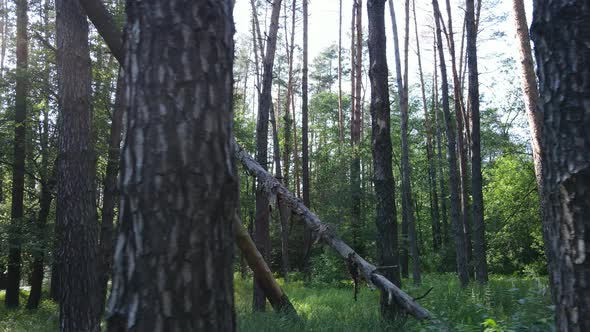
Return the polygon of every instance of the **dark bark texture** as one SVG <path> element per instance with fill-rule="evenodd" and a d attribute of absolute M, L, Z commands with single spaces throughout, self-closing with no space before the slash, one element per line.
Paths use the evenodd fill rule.
<path fill-rule="evenodd" d="M 91 67 L 88 39 L 88 23 L 82 9 L 77 1 L 56 0 L 57 68 L 60 102 L 59 141 L 56 218 L 57 249 L 55 259 L 57 264 L 60 311 L 60 331 L 99 331 L 99 309 L 96 295 L 98 286 L 97 269 L 97 219 L 95 193 L 95 178 L 96 172 L 94 146 L 94 139 L 92 134 Z"/>
<path fill-rule="evenodd" d="M 17 18 L 17 72 L 15 94 L 15 111 L 14 120 L 15 124 L 13 172 L 12 177 L 12 191 L 11 222 L 8 241 L 9 245 L 8 265 L 7 272 L 5 305 L 10 308 L 19 306 L 20 281 L 21 277 L 21 226 L 24 213 L 24 193 L 26 142 L 26 127 L 28 82 L 27 74 L 28 64 L 28 39 L 27 32 L 28 18 L 27 14 L 28 6 L 28 0 L 17 0 Z"/>
<path fill-rule="evenodd" d="M 584 0 L 566 1 L 535 1 L 534 5 L 532 35 L 535 46 L 540 95 L 540 110 L 543 114 L 542 153 L 544 198 L 544 225 L 546 253 L 549 261 L 550 277 L 558 331 L 590 331 L 590 130 L 590 44 L 590 3 Z"/>
<path fill-rule="evenodd" d="M 395 205 L 394 181 L 392 167 L 392 148 L 390 132 L 390 115 L 386 52 L 386 40 L 384 18 L 385 0 L 368 0 L 367 5 L 369 28 L 369 36 L 368 40 L 370 68 L 369 75 L 371 83 L 371 101 L 370 110 L 372 122 L 372 147 L 374 175 L 374 184 L 376 199 L 377 255 L 379 265 L 388 267 L 382 274 L 400 288 L 401 286 L 397 248 L 397 225 Z M 388 297 L 386 293 L 382 293 L 381 300 L 381 313 L 383 318 L 390 319 L 395 316 L 399 308 L 397 302 Z"/>
<path fill-rule="evenodd" d="M 235 331 L 232 276 L 233 244 L 232 220 L 237 208 L 237 177 L 231 151 L 230 139 L 232 132 L 233 1 L 161 1 L 127 1 L 126 57 L 125 62 L 126 105 L 125 137 L 122 151 L 120 224 L 115 247 L 113 285 L 108 311 L 108 331 Z"/>

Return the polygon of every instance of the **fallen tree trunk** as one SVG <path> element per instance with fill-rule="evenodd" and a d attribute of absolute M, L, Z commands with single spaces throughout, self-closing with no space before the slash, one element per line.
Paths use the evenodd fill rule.
<path fill-rule="evenodd" d="M 235 216 L 233 223 L 236 243 L 247 262 L 260 286 L 275 311 L 277 312 L 296 316 L 297 312 L 280 286 L 274 278 L 270 269 L 255 245 L 248 232 L 243 228 L 238 216 Z"/>
<path fill-rule="evenodd" d="M 402 307 L 405 312 L 420 320 L 432 318 L 431 314 L 417 303 L 407 294 L 378 272 L 378 268 L 365 260 L 336 235 L 334 231 L 326 224 L 322 223 L 320 219 L 314 214 L 282 184 L 265 170 L 243 149 L 236 142 L 234 145 L 234 152 L 235 156 L 251 174 L 257 177 L 263 185 L 268 194 L 272 196 L 280 196 L 281 201 L 291 209 L 293 213 L 293 218 L 301 220 L 313 233 L 315 239 L 319 240 L 328 245 L 338 253 L 343 259 L 356 265 L 364 279 L 370 284 L 375 286 L 388 296 L 391 302 L 395 300 Z"/>

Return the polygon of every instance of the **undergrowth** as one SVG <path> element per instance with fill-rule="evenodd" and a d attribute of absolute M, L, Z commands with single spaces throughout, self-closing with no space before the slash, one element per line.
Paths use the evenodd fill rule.
<path fill-rule="evenodd" d="M 235 305 L 239 331 L 437 331 L 445 329 L 449 331 L 473 331 L 496 332 L 521 331 L 553 331 L 553 306 L 551 306 L 549 290 L 545 279 L 492 276 L 487 286 L 482 287 L 475 284 L 461 290 L 455 275 L 425 275 L 421 287 L 413 287 L 410 280 L 404 280 L 404 290 L 414 297 L 420 297 L 432 287 L 432 291 L 418 302 L 434 315 L 438 323 L 418 322 L 410 317 L 401 317 L 393 323 L 381 322 L 379 318 L 379 292 L 363 287 L 355 303 L 353 296 L 352 285 L 347 282 L 324 284 L 318 283 L 307 284 L 301 281 L 294 281 L 287 284 L 280 280 L 282 285 L 301 318 L 282 317 L 272 312 L 269 305 L 266 313 L 251 313 L 252 296 L 251 279 L 241 279 L 237 274 L 235 280 Z M 31 312 L 25 309 L 7 311 L 0 303 L 0 332 L 57 331 L 58 317 L 58 305 L 45 299 L 38 310 Z M 26 303 L 26 293 L 22 292 L 21 303 Z M 0 292 L 0 299 L 3 304 L 4 292 Z"/>

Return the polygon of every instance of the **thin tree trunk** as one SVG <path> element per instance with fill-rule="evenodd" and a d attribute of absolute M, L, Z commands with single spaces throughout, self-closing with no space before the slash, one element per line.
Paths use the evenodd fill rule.
<path fill-rule="evenodd" d="M 460 197 L 461 207 L 460 214 L 465 240 L 465 248 L 468 264 L 468 268 L 471 261 L 472 250 L 471 239 L 471 227 L 469 215 L 469 206 L 468 169 L 467 162 L 468 156 L 465 142 L 464 141 L 464 129 L 468 125 L 462 107 L 462 102 L 461 85 L 457 71 L 455 47 L 450 0 L 446 0 L 447 18 L 448 44 L 452 71 L 453 87 L 454 104 L 456 127 L 457 149 L 459 165 L 460 183 Z M 441 24 L 442 22 L 442 14 L 441 16 Z"/>
<path fill-rule="evenodd" d="M 531 141 L 535 171 L 539 193 L 543 193 L 542 176 L 541 148 L 542 116 L 538 108 L 539 100 L 539 93 L 537 85 L 537 81 L 534 69 L 534 65 L 526 16 L 523 0 L 512 0 L 513 15 L 516 28 L 520 59 L 521 69 L 521 80 L 524 97 L 525 107 L 527 114 L 531 138 Z"/>
<path fill-rule="evenodd" d="M 26 145 L 27 111 L 28 81 L 28 38 L 27 34 L 28 18 L 28 0 L 17 0 L 17 47 L 16 54 L 17 68 L 15 93 L 14 130 L 14 143 L 12 187 L 11 222 L 8 237 L 9 248 L 5 305 L 9 308 L 19 307 L 19 300 L 21 273 L 21 238 L 24 213 L 24 192 Z"/>
<path fill-rule="evenodd" d="M 57 168 L 55 163 L 52 170 L 49 169 L 49 137 L 50 133 L 49 122 L 49 94 L 45 93 L 46 104 L 42 111 L 43 119 L 41 125 L 40 141 L 41 149 L 41 171 L 40 169 L 41 195 L 39 202 L 40 207 L 35 226 L 36 240 L 40 242 L 46 231 L 46 226 L 53 198 L 53 193 L 55 186 Z M 33 252 L 33 261 L 31 275 L 31 287 L 26 307 L 29 309 L 34 309 L 38 308 L 41 298 L 44 275 L 44 257 L 45 251 L 43 247 Z M 48 40 L 49 34 L 49 16 L 50 4 L 48 0 L 44 0 L 40 15 L 42 16 L 44 33 L 44 37 Z M 43 78 L 43 82 L 48 87 L 50 83 L 50 66 L 49 57 L 46 51 L 43 56 L 44 61 Z"/>
<path fill-rule="evenodd" d="M 104 310 L 107 291 L 107 284 L 111 276 L 112 266 L 112 260 L 114 248 L 114 228 L 113 224 L 115 215 L 116 202 L 118 198 L 117 179 L 119 171 L 121 134 L 123 123 L 123 114 L 125 110 L 125 85 L 124 74 L 121 69 L 118 76 L 114 109 L 110 131 L 108 157 L 105 180 L 104 181 L 104 193 L 100 233 L 99 250 L 99 299 L 101 302 L 100 310 Z"/>
<path fill-rule="evenodd" d="M 302 168 L 302 185 L 303 203 L 309 208 L 311 208 L 310 201 L 310 164 L 309 155 L 310 151 L 309 146 L 309 139 L 308 100 L 308 0 L 303 0 L 303 48 L 302 81 Z M 311 273 L 309 260 L 311 255 L 312 243 L 311 232 L 307 228 L 304 232 L 304 256 L 303 265 L 304 273 L 307 279 L 311 278 Z"/>
<path fill-rule="evenodd" d="M 433 95 L 433 110 L 435 117 L 436 134 L 437 156 L 437 162 L 440 176 L 439 181 L 441 197 L 442 229 L 441 243 L 445 245 L 448 241 L 448 234 L 447 203 L 447 195 L 444 177 L 444 170 L 443 172 L 444 164 L 442 150 L 442 141 L 441 124 L 439 120 L 439 114 L 443 114 L 439 107 L 438 86 L 438 77 L 437 54 L 438 56 L 437 47 L 437 43 L 436 32 L 434 38 L 433 56 L 434 60 Z"/>
<path fill-rule="evenodd" d="M 424 111 L 424 123 L 426 134 L 426 147 L 428 167 L 431 211 L 431 218 L 433 241 L 433 251 L 437 253 L 441 245 L 441 241 L 440 218 L 438 206 L 438 195 L 436 187 L 437 185 L 437 177 L 434 157 L 433 154 L 432 131 L 426 96 L 424 79 L 422 66 L 420 44 L 420 40 L 418 30 L 416 11 L 415 0 L 412 0 L 413 6 L 414 25 L 416 38 L 416 49 L 418 61 L 418 65 L 422 99 Z"/>
<path fill-rule="evenodd" d="M 88 40 L 88 24 L 81 6 L 77 2 L 56 0 L 57 68 L 61 111 L 59 125 L 59 146 L 57 188 L 56 227 L 58 248 L 56 252 L 60 309 L 60 331 L 99 331 L 99 302 L 97 298 L 98 281 L 97 274 L 97 222 L 95 190 L 96 165 L 92 132 L 91 73 L 91 64 Z"/>
<path fill-rule="evenodd" d="M 288 280 L 288 273 L 290 269 L 288 250 L 289 224 L 290 211 L 288 209 L 281 201 L 277 201 L 278 208 L 281 228 L 281 265 L 283 277 L 287 283 Z M 276 119 L 274 110 L 271 110 L 271 120 L 272 125 L 273 141 L 275 168 L 275 176 L 280 182 L 284 184 L 281 165 L 281 157 Z"/>
<path fill-rule="evenodd" d="M 401 288 L 397 250 L 397 225 L 395 205 L 395 186 L 392 168 L 392 148 L 390 132 L 390 115 L 386 52 L 386 39 L 384 18 L 385 0 L 368 0 L 367 5 L 369 28 L 369 46 L 371 94 L 372 142 L 372 147 L 376 201 L 376 217 L 377 237 L 376 241 L 378 261 L 379 265 L 390 267 L 384 271 L 384 276 L 396 285 Z M 399 311 L 400 301 L 389 299 L 386 294 L 382 293 L 381 298 L 381 314 L 384 319 L 393 319 Z"/>
<path fill-rule="evenodd" d="M 351 221 L 353 241 L 352 242 L 354 250 L 364 255 L 364 244 L 362 238 L 362 212 L 361 214 L 362 201 L 360 162 L 361 124 L 361 102 L 360 96 L 362 80 L 362 43 L 363 39 L 362 34 L 362 4 L 360 0 L 353 1 L 354 19 L 354 24 L 352 28 L 352 32 L 354 36 L 353 50 L 351 55 L 354 59 L 351 74 L 354 78 L 352 88 L 352 94 L 351 103 L 353 104 L 351 118 L 351 137 L 352 149 L 351 172 L 351 180 L 352 206 Z"/>
<path fill-rule="evenodd" d="M 278 24 L 281 5 L 281 0 L 275 0 L 273 3 L 270 25 L 268 31 L 265 54 L 263 58 L 262 88 L 259 96 L 258 115 L 256 133 L 257 161 L 266 168 L 268 161 L 268 132 L 269 114 L 271 110 L 272 98 L 272 71 L 274 63 L 277 42 Z M 257 190 L 256 201 L 256 210 L 255 241 L 259 250 L 267 261 L 270 256 L 270 244 L 269 221 L 270 216 L 269 205 L 269 199 L 267 195 L 259 190 Z M 253 306 L 254 310 L 264 311 L 266 302 L 264 293 L 255 281 L 253 289 Z M 263 186 L 259 182 L 258 187 Z"/>
<path fill-rule="evenodd" d="M 120 220 L 125 220 L 120 227 L 116 245 L 112 294 L 109 302 L 108 331 L 187 331 L 192 330 L 235 331 L 232 278 L 233 234 L 231 220 L 236 214 L 238 186 L 236 170 L 231 153 L 233 34 L 233 1 L 215 1 L 183 1 L 182 5 L 172 6 L 169 1 L 154 1 L 147 3 L 129 2 L 127 7 L 128 27 L 126 41 L 127 53 L 125 71 L 127 94 L 126 137 L 122 153 L 121 195 Z M 160 71 L 136 70 L 140 68 L 167 68 Z M 183 59 L 206 59 L 202 61 L 183 61 Z M 209 47 L 198 47 L 206 42 Z"/>
<path fill-rule="evenodd" d="M 294 92 L 293 89 L 293 68 L 295 44 L 294 43 L 296 16 L 296 6 L 297 2 L 296 0 L 292 0 L 292 9 L 290 38 L 290 42 L 286 33 L 285 35 L 289 66 L 288 73 L 287 94 L 285 102 L 284 129 L 283 168 L 284 166 L 283 177 L 285 186 L 289 187 L 289 175 L 291 151 L 291 141 L 292 121 L 290 107 L 291 106 Z M 286 29 L 286 21 L 285 23 L 285 31 Z"/>
<path fill-rule="evenodd" d="M 475 24 L 474 0 L 466 0 L 466 12 L 467 56 L 469 71 L 469 96 L 471 120 L 472 125 L 471 132 L 472 136 L 471 141 L 472 163 L 472 195 L 473 219 L 474 227 L 473 231 L 474 239 L 474 261 L 476 276 L 476 280 L 481 284 L 485 284 L 488 279 L 485 236 L 484 209 L 482 182 L 480 134 L 479 86 L 477 56 L 477 32 Z"/>
<path fill-rule="evenodd" d="M 456 134 L 451 115 L 448 97 L 449 96 L 446 66 L 442 41 L 441 24 L 442 18 L 437 0 L 432 0 L 436 31 L 436 36 L 438 51 L 440 62 L 439 64 L 441 73 L 442 95 L 442 99 L 444 116 L 447 138 L 450 187 L 450 202 L 451 216 L 455 238 L 456 262 L 456 266 L 460 282 L 462 287 L 466 286 L 469 282 L 468 263 L 466 255 L 466 246 L 463 225 L 460 215 L 459 188 L 459 173 L 457 167 Z"/>
<path fill-rule="evenodd" d="M 535 0 L 531 33 L 534 43 L 540 94 L 539 112 L 543 115 L 542 133 L 543 211 L 546 254 L 549 262 L 550 279 L 555 310 L 557 331 L 590 331 L 590 264 L 589 254 L 590 242 L 590 130 L 590 80 L 590 29 L 590 8 L 587 1 L 581 0 L 566 2 L 547 2 Z"/>

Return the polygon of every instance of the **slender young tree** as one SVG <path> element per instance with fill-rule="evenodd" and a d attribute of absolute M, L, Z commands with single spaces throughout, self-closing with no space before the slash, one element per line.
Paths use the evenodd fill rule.
<path fill-rule="evenodd" d="M 344 141 L 344 120 L 342 100 L 342 19 L 343 21 L 342 14 L 343 9 L 342 0 L 339 0 L 339 21 L 338 44 L 338 110 L 339 132 L 339 142 L 341 146 Z"/>
<path fill-rule="evenodd" d="M 418 61 L 419 76 L 421 89 L 422 100 L 424 111 L 424 125 L 426 133 L 426 151 L 427 157 L 430 198 L 433 251 L 437 252 L 441 245 L 441 239 L 440 218 L 438 206 L 437 179 L 436 167 L 433 152 L 433 145 L 432 130 L 426 95 L 421 55 L 420 40 L 418 32 L 418 28 L 416 11 L 415 0 L 412 0 L 414 24 L 416 40 L 416 53 Z"/>
<path fill-rule="evenodd" d="M 534 69 L 534 65 L 527 22 L 525 9 L 523 0 L 512 0 L 513 17 L 516 29 L 516 34 L 518 43 L 521 69 L 521 81 L 525 105 L 531 137 L 531 141 L 535 171 L 539 193 L 543 193 L 542 184 L 542 175 L 541 148 L 542 116 L 538 109 L 539 99 L 539 93 L 537 85 L 537 80 Z"/>
<path fill-rule="evenodd" d="M 555 310 L 557 331 L 590 331 L 590 260 L 588 256 L 590 225 L 590 130 L 590 32 L 590 7 L 585 0 L 548 2 L 535 0 L 531 33 L 534 43 L 540 94 L 539 110 L 543 115 L 542 142 L 542 157 L 544 200 L 543 212 L 545 239 L 545 250 L 549 263 L 550 279 Z"/>
<path fill-rule="evenodd" d="M 49 113 L 50 98 L 49 93 L 44 93 L 46 104 L 42 111 L 43 118 L 40 128 L 40 141 L 41 167 L 39 172 L 41 188 L 41 194 L 39 200 L 39 211 L 36 219 L 35 230 L 37 240 L 41 240 L 41 236 L 45 234 L 52 201 L 53 202 L 57 168 L 50 165 L 50 134 Z M 30 280 L 31 286 L 29 296 L 26 304 L 27 309 L 36 309 L 39 305 L 41 298 L 44 275 L 45 259 L 45 253 L 42 247 L 33 251 L 33 262 Z M 41 13 L 43 25 L 43 36 L 48 41 L 50 32 L 49 17 L 50 4 L 49 0 L 45 0 L 42 5 L 41 9 Z M 53 50 L 46 50 L 43 54 L 43 82 L 46 86 L 50 86 L 50 61 L 48 53 Z"/>
<path fill-rule="evenodd" d="M 112 266 L 112 260 L 114 245 L 114 223 L 116 203 L 118 198 L 117 179 L 119 172 L 121 135 L 123 124 L 123 114 L 125 111 L 125 88 L 124 71 L 120 68 L 118 76 L 115 95 L 115 100 L 109 138 L 109 146 L 106 173 L 104 181 L 104 190 L 101 223 L 99 241 L 99 299 L 101 303 L 100 309 L 104 311 L 108 285 L 108 282 L 111 276 Z"/>
<path fill-rule="evenodd" d="M 27 32 L 28 20 L 28 0 L 17 0 L 16 4 L 17 18 L 17 48 L 16 53 L 17 69 L 15 93 L 14 132 L 14 153 L 12 181 L 11 226 L 9 233 L 9 248 L 5 305 L 9 308 L 14 308 L 19 306 L 20 283 L 21 277 L 21 232 L 24 214 L 24 191 L 26 147 L 28 78 L 28 36 Z"/>
<path fill-rule="evenodd" d="M 466 248 L 464 226 L 460 217 L 459 178 L 459 172 L 457 168 L 457 158 L 455 129 L 453 123 L 450 111 L 448 81 L 442 38 L 441 25 L 442 18 L 437 0 L 432 0 L 435 25 L 435 35 L 439 57 L 439 63 L 441 78 L 442 105 L 444 116 L 444 120 L 447 139 L 447 152 L 449 168 L 450 206 L 450 211 L 453 228 L 455 244 L 457 273 L 462 287 L 465 287 L 469 283 L 468 262 L 466 252 Z"/>
<path fill-rule="evenodd" d="M 126 34 L 125 81 L 127 93 L 126 135 L 122 150 L 120 224 L 115 251 L 113 285 L 109 304 L 108 331 L 188 331 L 192 330 L 235 331 L 232 277 L 233 236 L 232 223 L 237 208 L 237 176 L 232 155 L 233 29 L 233 1 L 160 1 L 146 3 L 129 2 L 127 8 L 128 28 Z"/>
<path fill-rule="evenodd" d="M 486 252 L 484 212 L 483 191 L 483 183 L 481 165 L 480 122 L 479 97 L 479 88 L 477 48 L 477 32 L 475 22 L 475 11 L 474 0 L 466 0 L 466 26 L 467 48 L 467 57 L 469 72 L 469 84 L 468 89 L 471 120 L 471 147 L 472 183 L 473 233 L 474 252 L 475 278 L 481 284 L 487 283 L 488 278 Z"/>
<path fill-rule="evenodd" d="M 271 20 L 267 36 L 265 53 L 263 57 L 261 90 L 259 95 L 258 114 L 256 133 L 257 160 L 266 170 L 268 162 L 268 133 L 269 119 L 272 103 L 272 71 L 274 63 L 281 5 L 281 0 L 274 0 L 272 6 Z M 258 180 L 256 196 L 256 207 L 255 242 L 264 259 L 268 260 L 270 256 L 270 241 L 269 222 L 270 214 L 268 193 L 264 191 L 264 184 Z M 253 292 L 253 309 L 261 311 L 265 310 L 266 299 L 263 290 L 254 281 Z"/>
<path fill-rule="evenodd" d="M 100 310 L 97 298 L 98 281 L 97 274 L 97 219 L 95 193 L 95 180 L 96 172 L 94 142 L 92 135 L 91 66 L 88 38 L 88 22 L 80 4 L 76 1 L 56 0 L 57 69 L 60 103 L 59 142 L 57 187 L 56 224 L 57 246 L 56 255 L 60 309 L 60 331 L 98 331 Z"/>
<path fill-rule="evenodd" d="M 362 220 L 362 216 L 361 212 L 362 204 L 361 171 L 360 149 L 361 139 L 361 102 L 362 68 L 362 49 L 363 45 L 362 26 L 362 5 L 361 0 L 353 0 L 353 12 L 354 22 L 352 27 L 353 41 L 351 58 L 353 58 L 351 73 L 353 77 L 352 84 L 352 96 L 351 101 L 352 105 L 351 124 L 351 139 L 352 149 L 351 172 L 351 182 L 352 204 L 351 222 L 353 239 L 352 243 L 355 250 L 361 254 L 364 254 L 364 245 L 361 238 Z"/>
<path fill-rule="evenodd" d="M 460 180 L 459 184 L 461 204 L 460 216 L 463 227 L 466 256 L 469 264 L 471 260 L 472 251 L 471 238 L 472 233 L 469 215 L 469 194 L 468 181 L 469 175 L 467 162 L 468 158 L 468 154 L 465 139 L 465 132 L 469 137 L 468 123 L 463 106 L 463 100 L 461 84 L 457 67 L 457 57 L 455 49 L 455 45 L 452 15 L 452 9 L 450 0 L 446 0 L 447 20 L 447 41 L 450 58 L 453 83 L 453 96 L 456 126 L 456 139 Z M 441 14 L 441 25 L 443 20 Z"/>
<path fill-rule="evenodd" d="M 397 250 L 397 226 L 394 190 L 395 186 L 392 167 L 392 148 L 390 132 L 390 115 L 386 52 L 386 40 L 384 16 L 385 6 L 385 0 L 367 0 L 367 6 L 369 29 L 368 47 L 369 51 L 369 73 L 371 84 L 371 102 L 370 106 L 372 129 L 372 148 L 374 176 L 374 185 L 376 197 L 376 215 L 377 237 L 376 241 L 377 249 L 377 259 L 379 265 L 388 267 L 383 275 L 396 285 L 401 288 Z M 386 319 L 392 319 L 397 313 L 397 303 L 382 292 L 381 299 L 381 316 Z"/>

